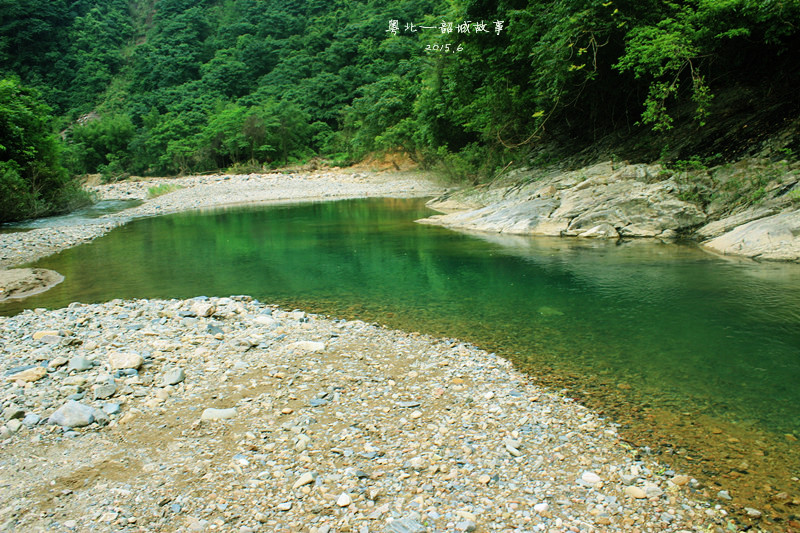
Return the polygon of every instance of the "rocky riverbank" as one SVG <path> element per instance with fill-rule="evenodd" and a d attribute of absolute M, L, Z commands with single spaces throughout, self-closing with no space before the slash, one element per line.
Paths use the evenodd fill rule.
<path fill-rule="evenodd" d="M 360 322 L 330 320 L 296 311 L 287 312 L 241 297 L 205 299 L 115 301 L 49 311 L 38 310 L 0 319 L 3 427 L 0 484 L 0 531 L 348 531 L 352 532 L 499 531 L 704 531 L 727 520 L 724 509 L 696 499 L 699 482 L 642 458 L 618 439 L 616 429 L 589 410 L 557 394 L 543 390 L 501 358 L 460 342 L 389 330 Z"/>
<path fill-rule="evenodd" d="M 736 255 L 765 260 L 800 261 L 800 166 L 755 160 L 703 171 L 679 172 L 656 165 L 604 163 L 568 172 L 562 170 L 540 171 L 517 169 L 496 183 L 448 193 L 430 202 L 428 206 L 444 213 L 419 221 L 453 228 L 497 233 L 613 239 L 646 237 L 664 239 L 695 238 L 709 250 L 726 255 Z"/>
<path fill-rule="evenodd" d="M 145 201 L 142 205 L 119 213 L 85 220 L 78 224 L 53 227 L 45 227 L 11 233 L 0 233 L 0 269 L 24 264 L 67 248 L 90 241 L 135 218 L 159 215 L 197 209 L 208 209 L 225 206 L 249 204 L 267 204 L 321 201 L 350 198 L 383 197 L 415 197 L 434 196 L 442 193 L 443 188 L 431 180 L 430 176 L 416 172 L 402 172 L 382 173 L 336 171 L 331 170 L 315 172 L 235 175 L 192 176 L 181 178 L 156 178 L 140 179 L 90 187 L 98 199 L 136 199 Z M 177 187 L 173 192 L 150 199 L 147 194 L 150 188 L 166 184 Z"/>

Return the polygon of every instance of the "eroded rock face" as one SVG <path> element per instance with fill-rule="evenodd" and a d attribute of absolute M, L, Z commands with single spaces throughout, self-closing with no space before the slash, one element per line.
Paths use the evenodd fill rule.
<path fill-rule="evenodd" d="M 629 165 L 616 169 L 608 162 L 584 169 L 550 176 L 523 186 L 511 186 L 501 194 L 482 193 L 488 202 L 481 207 L 473 207 L 477 199 L 474 195 L 465 201 L 466 209 L 448 214 L 429 217 L 418 222 L 483 231 L 516 234 L 605 238 L 634 237 L 672 237 L 677 233 L 684 232 L 704 223 L 707 215 L 697 206 L 679 199 L 678 185 L 671 179 L 661 179 L 661 167 L 657 165 Z M 429 207 L 437 210 L 440 203 L 449 211 L 456 206 L 456 198 L 449 197 L 429 203 Z"/>
<path fill-rule="evenodd" d="M 704 243 L 705 247 L 713 251 L 728 255 L 737 255 L 766 260 L 789 261 L 800 261 L 800 210 L 794 210 L 751 221 Z"/>

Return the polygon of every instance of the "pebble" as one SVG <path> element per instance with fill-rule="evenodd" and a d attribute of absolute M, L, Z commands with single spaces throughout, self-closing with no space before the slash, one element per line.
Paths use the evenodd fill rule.
<path fill-rule="evenodd" d="M 118 352 L 109 352 L 108 357 L 109 363 L 112 370 L 139 369 L 145 360 L 139 355 L 134 353 Z"/>
<path fill-rule="evenodd" d="M 593 485 L 599 483 L 602 479 L 595 473 L 590 471 L 586 471 L 581 474 L 581 480 L 585 482 Z"/>
<path fill-rule="evenodd" d="M 161 386 L 166 386 L 177 385 L 185 380 L 185 373 L 183 368 L 178 367 L 167 370 L 163 375 L 161 381 Z"/>
<path fill-rule="evenodd" d="M 78 372 L 82 372 L 91 369 L 93 366 L 89 360 L 82 356 L 75 356 L 70 359 L 68 363 L 68 370 L 74 370 Z"/>
<path fill-rule="evenodd" d="M 625 494 L 633 498 L 638 499 L 643 499 L 647 497 L 646 492 L 642 488 L 634 486 L 627 486 L 624 490 Z"/>
<path fill-rule="evenodd" d="M 230 419 L 236 417 L 237 413 L 235 408 L 225 408 L 221 409 L 215 408 L 208 408 L 203 411 L 201 418 L 203 420 L 219 420 Z"/>
<path fill-rule="evenodd" d="M 568 531 L 642 524 L 688 531 L 725 523 L 723 512 L 691 498 L 693 491 L 675 489 L 675 476 L 651 461 L 621 447 L 615 429 L 590 410 L 552 391 L 542 390 L 502 358 L 461 342 L 393 331 L 357 321 L 343 321 L 281 310 L 242 296 L 193 300 L 122 300 L 0 317 L 0 371 L 28 370 L 53 359 L 50 346 L 43 360 L 33 353 L 42 346 L 29 331 L 52 329 L 81 342 L 59 345 L 59 357 L 83 357 L 93 365 L 82 372 L 51 367 L 47 378 L 23 386 L 12 380 L 0 381 L 0 407 L 22 425 L 2 426 L 3 466 L 0 472 L 4 498 L 23 509 L 41 506 L 42 512 L 15 511 L 15 526 L 19 531 L 53 529 L 55 515 L 77 520 L 74 530 L 209 531 L 363 531 L 399 533 L 429 531 Z M 40 423 L 43 418 L 58 422 L 60 409 L 77 404 L 85 425 L 64 426 L 68 431 Z M 142 360 L 136 368 L 113 368 L 111 353 L 135 355 Z M 626 496 L 631 488 L 673 489 L 651 499 Z M 181 317 L 199 302 L 215 307 L 212 316 Z M 294 344 L 324 340 L 324 351 L 304 351 Z M 179 368 L 192 378 L 169 385 L 165 377 Z M 41 490 L 53 497 L 40 505 L 27 498 Z M 118 514 L 109 523 L 97 520 L 110 511 Z M 208 333 L 212 323 L 224 333 Z M 271 317 L 269 325 L 256 317 Z M 633 476 L 625 486 L 623 475 Z"/>
<path fill-rule="evenodd" d="M 35 382 L 43 378 L 47 375 L 47 370 L 43 367 L 36 366 L 36 367 L 20 371 L 7 376 L 7 381 L 18 381 L 28 383 Z"/>

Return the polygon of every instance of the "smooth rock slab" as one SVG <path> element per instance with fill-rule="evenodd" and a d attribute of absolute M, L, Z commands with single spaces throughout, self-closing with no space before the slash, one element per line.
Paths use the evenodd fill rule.
<path fill-rule="evenodd" d="M 594 484 L 598 483 L 602 480 L 596 473 L 589 471 L 585 471 L 581 476 L 581 480 L 585 482 L 590 484 Z"/>
<path fill-rule="evenodd" d="M 418 521 L 412 518 L 402 518 L 393 521 L 386 526 L 384 530 L 385 533 L 425 533 L 428 529 Z"/>
<path fill-rule="evenodd" d="M 85 371 L 91 369 L 93 365 L 89 360 L 84 357 L 80 356 L 75 356 L 69 360 L 68 366 L 68 370 L 74 370 L 80 372 Z"/>
<path fill-rule="evenodd" d="M 324 342 L 306 341 L 299 341 L 291 344 L 289 347 L 291 349 L 308 352 L 312 352 L 316 353 L 325 351 L 326 346 Z"/>
<path fill-rule="evenodd" d="M 215 420 L 230 419 L 235 417 L 237 413 L 235 408 L 218 409 L 216 408 L 208 408 L 203 411 L 201 416 L 201 420 Z"/>
<path fill-rule="evenodd" d="M 163 374 L 161 382 L 162 386 L 177 385 L 185 380 L 185 373 L 183 368 L 174 368 L 169 370 L 168 370 Z"/>
<path fill-rule="evenodd" d="M 76 401 L 70 400 L 52 414 L 49 418 L 49 422 L 60 426 L 70 428 L 87 426 L 95 421 L 95 410 L 93 407 L 80 403 Z"/>
<path fill-rule="evenodd" d="M 110 352 L 108 355 L 109 363 L 112 369 L 113 370 L 132 369 L 136 369 L 140 368 L 144 361 L 140 355 L 134 353 L 116 352 Z"/>
<path fill-rule="evenodd" d="M 7 381 L 20 381 L 28 383 L 34 382 L 39 380 L 43 378 L 47 375 L 47 370 L 43 367 L 34 367 L 11 375 L 7 377 Z"/>

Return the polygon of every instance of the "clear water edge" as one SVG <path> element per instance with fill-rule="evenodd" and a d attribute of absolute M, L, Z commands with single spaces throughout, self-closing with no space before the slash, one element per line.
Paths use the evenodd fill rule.
<path fill-rule="evenodd" d="M 187 213 L 137 220 L 93 242 L 38 261 L 34 265 L 63 273 L 67 280 L 50 291 L 23 301 L 0 303 L 0 313 L 8 314 L 35 307 L 61 307 L 74 301 L 97 302 L 117 298 L 171 298 L 249 294 L 261 300 L 347 318 L 359 318 L 400 328 L 464 339 L 511 358 L 520 367 L 558 386 L 562 375 L 585 385 L 579 399 L 599 405 L 637 403 L 645 419 L 625 422 L 648 429 L 646 413 L 659 412 L 705 421 L 705 425 L 731 426 L 779 444 L 784 434 L 800 434 L 800 266 L 722 259 L 691 246 L 635 241 L 617 245 L 605 242 L 460 233 L 412 222 L 430 214 L 420 200 L 379 199 Z M 787 475 L 799 464 L 791 447 L 781 455 Z"/>

